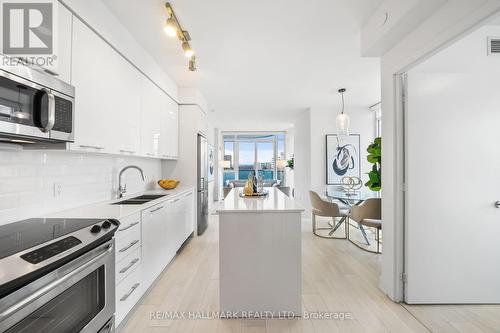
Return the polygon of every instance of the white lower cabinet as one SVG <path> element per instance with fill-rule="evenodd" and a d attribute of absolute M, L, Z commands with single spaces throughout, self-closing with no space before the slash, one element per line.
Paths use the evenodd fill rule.
<path fill-rule="evenodd" d="M 115 314 L 116 326 L 120 323 L 139 300 L 145 290 L 142 281 L 141 268 L 140 266 L 135 269 L 125 278 L 116 285 L 116 290 L 115 294 L 116 300 L 116 310 Z"/>
<path fill-rule="evenodd" d="M 197 193 L 193 190 L 183 194 L 184 197 L 182 201 L 182 214 L 184 229 L 184 240 L 188 238 L 194 231 L 194 227 L 196 219 L 196 210 L 195 208 L 196 204 L 195 197 L 196 199 L 195 193 Z"/>
<path fill-rule="evenodd" d="M 141 248 L 139 247 L 120 261 L 116 263 L 115 268 L 115 283 L 118 284 L 132 272 L 141 264 Z"/>
<path fill-rule="evenodd" d="M 121 322 L 143 294 L 141 267 L 142 256 L 141 245 L 141 213 L 136 213 L 120 219 L 120 225 L 115 235 L 115 299 L 116 309 L 115 314 L 116 326 Z"/>
<path fill-rule="evenodd" d="M 145 289 L 149 287 L 163 270 L 171 259 L 166 250 L 168 245 L 165 236 L 167 233 L 167 227 L 166 220 L 168 219 L 168 215 L 165 202 L 163 202 L 154 206 L 142 211 L 142 235 L 143 245 L 142 249 L 143 257 L 142 268 L 143 274 L 143 281 L 145 285 Z"/>
<path fill-rule="evenodd" d="M 194 206 L 194 190 L 170 196 L 163 201 L 138 213 L 120 219 L 120 226 L 115 237 L 116 250 L 115 254 L 116 314 L 116 325 L 118 326 L 128 313 L 163 271 L 184 242 L 194 230 L 195 213 Z"/>

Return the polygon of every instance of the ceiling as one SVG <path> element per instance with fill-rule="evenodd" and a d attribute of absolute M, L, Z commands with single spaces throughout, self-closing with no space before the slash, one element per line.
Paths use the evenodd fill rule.
<path fill-rule="evenodd" d="M 197 55 L 198 72 L 187 71 L 187 61 L 181 50 L 179 41 L 164 35 L 163 27 L 167 14 L 162 0 L 102 0 L 106 5 L 175 81 L 180 86 L 197 86 L 204 95 L 213 111 L 210 117 L 223 124 L 219 127 L 231 127 L 231 123 L 241 122 L 243 117 L 249 121 L 284 128 L 291 125 L 297 112 L 313 106 L 330 107 L 336 113 L 340 100 L 336 89 L 343 87 L 347 88 L 346 105 L 367 106 L 380 101 L 380 61 L 376 58 L 360 58 L 360 31 L 363 23 L 382 1 L 378 0 L 311 0 L 307 1 L 287 0 L 204 0 L 172 0 L 171 3 L 184 29 L 188 30 L 192 38 L 191 44 Z"/>

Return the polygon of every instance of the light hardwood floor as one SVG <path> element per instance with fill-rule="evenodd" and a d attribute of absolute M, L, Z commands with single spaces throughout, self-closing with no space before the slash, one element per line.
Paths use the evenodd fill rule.
<path fill-rule="evenodd" d="M 249 320 L 231 319 L 150 319 L 151 313 L 157 311 L 167 312 L 178 311 L 207 312 L 218 311 L 218 216 L 211 216 L 209 227 L 203 236 L 194 238 L 174 260 L 132 315 L 126 324 L 121 327 L 120 332 L 133 333 L 163 332 L 170 333 L 196 332 L 211 333 L 228 333 L 267 332 L 272 333 L 329 332 L 500 332 L 500 306 L 456 306 L 452 305 L 434 306 L 410 306 L 391 302 L 377 287 L 380 256 L 363 252 L 347 241 L 322 239 L 311 234 L 310 221 L 303 220 L 303 311 L 316 312 L 340 312 L 347 313 L 353 318 L 348 320 L 300 319 L 255 319 Z"/>

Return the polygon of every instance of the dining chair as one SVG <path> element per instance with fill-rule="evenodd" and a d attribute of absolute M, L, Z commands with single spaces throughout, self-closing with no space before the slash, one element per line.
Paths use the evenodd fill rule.
<path fill-rule="evenodd" d="M 336 219 L 338 218 L 342 219 L 337 223 L 340 224 L 348 219 L 348 211 L 344 211 L 339 208 L 338 204 L 331 202 L 323 200 L 317 193 L 313 191 L 309 191 L 310 198 L 312 209 L 312 226 L 313 232 L 316 236 L 324 238 L 333 239 L 348 239 L 348 223 L 345 223 L 345 237 L 339 237 L 333 236 L 333 232 L 326 233 L 329 235 L 322 235 L 317 232 L 319 230 L 336 230 Z M 332 225 L 328 227 L 318 227 L 316 219 L 317 216 L 327 217 L 331 217 L 333 221 Z"/>
<path fill-rule="evenodd" d="M 347 225 L 348 233 L 347 237 L 349 241 L 361 249 L 368 252 L 375 253 L 380 253 L 380 232 L 382 228 L 381 213 L 381 198 L 369 198 L 363 202 L 359 205 L 351 207 L 349 215 L 350 219 L 356 222 L 360 225 L 376 229 L 375 238 L 377 246 L 377 250 L 375 251 L 370 250 L 359 245 L 355 242 L 350 239 L 349 229 L 349 225 Z"/>

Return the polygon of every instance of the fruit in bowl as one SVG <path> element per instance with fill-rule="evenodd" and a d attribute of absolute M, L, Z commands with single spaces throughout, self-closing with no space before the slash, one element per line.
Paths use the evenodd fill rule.
<path fill-rule="evenodd" d="M 170 179 L 162 179 L 157 182 L 160 187 L 167 190 L 175 189 L 178 185 L 180 182 L 181 181 Z"/>

